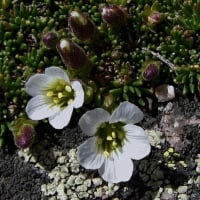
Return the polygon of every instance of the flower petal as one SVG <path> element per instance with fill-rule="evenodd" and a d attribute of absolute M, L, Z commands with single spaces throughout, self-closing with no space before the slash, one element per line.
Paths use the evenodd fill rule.
<path fill-rule="evenodd" d="M 105 158 L 104 157 L 102 154 L 98 153 L 96 141 L 96 137 L 91 137 L 78 147 L 78 151 L 77 155 L 79 163 L 85 168 L 88 169 L 96 169 L 100 168 L 100 167 L 103 163 Z"/>
<path fill-rule="evenodd" d="M 71 85 L 75 92 L 75 98 L 73 104 L 74 107 L 77 108 L 81 107 L 83 105 L 84 99 L 84 92 L 82 86 L 79 81 L 73 81 L 72 80 Z"/>
<path fill-rule="evenodd" d="M 146 156 L 150 153 L 151 147 L 149 141 L 148 136 L 142 128 L 138 126 L 130 124 L 127 125 L 123 127 L 126 132 L 127 140 L 124 145 L 123 150 L 124 154 L 128 155 L 133 159 L 138 160 L 143 158 Z"/>
<path fill-rule="evenodd" d="M 133 163 L 131 159 L 129 157 L 123 156 L 120 154 L 112 153 L 114 154 L 109 156 L 111 157 L 108 157 L 98 171 L 101 176 L 105 181 L 113 183 L 119 183 L 117 182 L 127 181 L 131 178 L 133 171 Z"/>
<path fill-rule="evenodd" d="M 109 121 L 110 123 L 114 123 L 119 121 L 130 124 L 134 124 L 137 123 L 143 119 L 143 114 L 141 110 L 135 105 L 127 101 L 121 103 L 120 104 L 115 110 L 112 114 L 110 119 Z"/>
<path fill-rule="evenodd" d="M 50 116 L 49 119 L 49 123 L 56 129 L 61 129 L 68 125 L 68 124 L 70 121 L 73 110 L 73 106 L 71 105 L 67 107 L 63 110 L 62 110 L 54 115 L 55 116 Z"/>
<path fill-rule="evenodd" d="M 39 120 L 44 119 L 48 117 L 56 114 L 59 110 L 59 108 L 54 106 L 53 108 L 50 104 L 48 104 L 45 98 L 46 97 L 42 95 L 38 95 L 29 100 L 29 101 L 26 107 L 26 112 L 29 118 L 33 120 Z"/>
<path fill-rule="evenodd" d="M 84 114 L 82 116 L 79 121 L 79 125 L 84 133 L 89 136 L 93 136 L 96 132 L 97 128 L 101 125 L 100 124 L 109 120 L 110 114 L 108 112 L 101 108 L 97 108 L 90 111 L 88 111 Z"/>
<path fill-rule="evenodd" d="M 60 68 L 55 66 L 51 66 L 51 67 L 45 69 L 45 74 L 53 78 L 54 79 L 59 78 L 63 79 L 68 82 L 70 82 L 70 80 L 66 72 Z"/>
<path fill-rule="evenodd" d="M 25 88 L 27 93 L 32 96 L 41 95 L 43 94 L 43 90 L 47 85 L 51 83 L 52 79 L 48 76 L 44 74 L 36 74 L 32 76 L 31 76 L 27 82 L 26 81 Z"/>

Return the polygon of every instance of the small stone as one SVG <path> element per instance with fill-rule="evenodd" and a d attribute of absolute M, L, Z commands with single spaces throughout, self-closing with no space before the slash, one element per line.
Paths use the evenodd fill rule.
<path fill-rule="evenodd" d="M 173 194 L 173 189 L 171 188 L 166 188 L 167 193 L 169 194 Z"/>
<path fill-rule="evenodd" d="M 85 198 L 83 199 L 87 198 L 88 200 L 89 194 L 86 192 L 79 192 L 78 195 L 79 199 L 82 199 Z"/>
<path fill-rule="evenodd" d="M 119 186 L 117 185 L 116 184 L 113 188 L 113 189 L 115 192 L 119 190 Z"/>
<path fill-rule="evenodd" d="M 47 195 L 54 195 L 56 192 L 57 185 L 56 185 L 53 183 L 49 184 L 47 186 Z"/>
<path fill-rule="evenodd" d="M 103 193 L 102 192 L 102 188 L 100 187 L 101 188 L 97 188 L 97 189 L 94 193 L 95 197 L 102 197 Z"/>
<path fill-rule="evenodd" d="M 71 189 L 67 189 L 67 196 L 71 196 L 73 193 Z"/>
<path fill-rule="evenodd" d="M 62 183 L 58 185 L 56 189 L 57 192 L 59 196 L 64 196 L 65 194 L 65 187 L 63 183 Z"/>
<path fill-rule="evenodd" d="M 188 195 L 186 194 L 179 194 L 178 197 L 178 199 L 183 200 L 188 200 Z"/>
<path fill-rule="evenodd" d="M 189 186 L 190 185 L 194 183 L 194 181 L 191 177 L 188 181 Z"/>
<path fill-rule="evenodd" d="M 41 190 L 46 196 L 47 190 L 47 185 L 43 184 L 42 186 L 41 184 Z"/>
<path fill-rule="evenodd" d="M 181 194 L 186 193 L 188 188 L 187 186 L 179 186 L 177 191 Z"/>
<path fill-rule="evenodd" d="M 62 156 L 58 158 L 57 161 L 58 164 L 64 164 L 66 161 L 68 159 L 64 156 Z"/>
<path fill-rule="evenodd" d="M 88 179 L 84 181 L 84 185 L 88 187 L 92 186 L 91 185 L 91 181 L 92 180 Z"/>
<path fill-rule="evenodd" d="M 38 163 L 37 164 L 36 162 L 35 167 L 38 168 L 45 170 L 45 168 L 42 164 Z"/>
<path fill-rule="evenodd" d="M 37 161 L 36 157 L 32 156 L 31 157 L 30 162 L 32 163 L 36 163 Z"/>
<path fill-rule="evenodd" d="M 81 186 L 77 186 L 76 191 L 79 192 L 86 192 L 87 191 L 87 187 L 84 185 L 79 185 Z"/>
<path fill-rule="evenodd" d="M 72 175 L 68 178 L 67 183 L 67 184 L 71 186 L 74 185 L 76 177 L 73 175 Z"/>
<path fill-rule="evenodd" d="M 92 183 L 93 183 L 95 187 L 102 185 L 103 180 L 100 178 L 94 178 L 93 180 L 92 178 Z"/>
<path fill-rule="evenodd" d="M 150 144 L 155 147 L 160 149 L 161 148 L 160 143 L 164 143 L 165 139 L 164 140 L 163 133 L 160 131 L 150 130 L 146 130 L 147 133 L 149 138 Z"/>
<path fill-rule="evenodd" d="M 155 89 L 155 94 L 158 100 L 158 102 L 165 102 L 171 100 L 175 98 L 175 91 L 173 86 L 171 85 L 164 84 L 159 86 Z"/>
<path fill-rule="evenodd" d="M 78 175 L 76 179 L 75 180 L 75 184 L 77 185 L 81 185 L 83 182 L 83 178 L 82 177 Z"/>
<path fill-rule="evenodd" d="M 200 176 L 198 176 L 195 180 L 195 184 L 196 184 L 200 185 Z"/>
<path fill-rule="evenodd" d="M 74 163 L 70 165 L 71 167 L 71 171 L 74 173 L 79 173 L 80 169 L 79 168 L 79 164 L 74 164 Z"/>

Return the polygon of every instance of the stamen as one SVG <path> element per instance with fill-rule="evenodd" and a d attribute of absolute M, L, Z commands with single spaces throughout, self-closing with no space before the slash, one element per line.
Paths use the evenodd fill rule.
<path fill-rule="evenodd" d="M 72 88 L 68 85 L 67 86 L 66 84 L 65 89 L 67 92 L 72 92 Z"/>
<path fill-rule="evenodd" d="M 106 158 L 107 157 L 110 155 L 108 151 L 104 151 L 103 154 Z"/>
<path fill-rule="evenodd" d="M 54 91 L 48 91 L 46 94 L 47 97 L 52 97 L 54 93 L 52 92 Z"/>
<path fill-rule="evenodd" d="M 120 140 L 123 140 L 124 138 L 124 133 L 119 131 L 117 135 Z"/>
<path fill-rule="evenodd" d="M 116 133 L 114 131 L 111 133 L 113 138 L 116 138 Z"/>
<path fill-rule="evenodd" d="M 114 139 L 110 136 L 107 136 L 106 140 L 111 141 Z"/>
<path fill-rule="evenodd" d="M 117 145 L 116 141 L 114 141 L 113 140 L 112 145 L 113 148 L 117 147 Z"/>
<path fill-rule="evenodd" d="M 61 92 L 58 93 L 58 98 L 62 98 L 63 97 L 63 93 Z"/>
<path fill-rule="evenodd" d="M 57 97 L 53 98 L 53 100 L 54 104 L 58 104 L 59 103 L 59 99 Z"/>
<path fill-rule="evenodd" d="M 72 103 L 73 103 L 73 99 L 69 99 L 67 103 L 68 103 L 68 105 Z"/>

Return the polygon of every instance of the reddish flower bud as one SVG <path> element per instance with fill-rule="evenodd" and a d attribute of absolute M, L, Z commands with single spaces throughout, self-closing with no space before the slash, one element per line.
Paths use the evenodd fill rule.
<path fill-rule="evenodd" d="M 77 44 L 71 40 L 69 39 L 63 39 L 57 43 L 56 47 L 59 54 L 62 60 L 66 67 L 68 67 L 72 69 L 78 69 L 83 67 L 88 63 L 88 59 L 86 55 L 84 50 Z"/>
<path fill-rule="evenodd" d="M 14 138 L 16 146 L 20 148 L 24 148 L 22 149 L 29 147 L 31 144 L 35 135 L 35 130 L 33 126 L 29 124 L 23 124 L 21 128 L 20 129 L 17 134 L 14 134 Z"/>
<path fill-rule="evenodd" d="M 106 6 L 105 5 L 102 9 L 101 7 L 101 13 L 103 20 L 107 22 L 110 25 L 116 27 L 118 27 L 126 25 L 127 21 L 127 18 L 125 13 L 119 6 L 115 5 L 110 5 Z"/>
<path fill-rule="evenodd" d="M 54 32 L 48 32 L 50 33 L 46 33 L 43 37 L 43 41 L 44 45 L 48 48 L 50 48 L 54 49 L 56 46 L 57 41 L 58 43 L 58 37 L 56 33 Z"/>
<path fill-rule="evenodd" d="M 147 63 L 144 68 L 142 75 L 144 79 L 144 80 L 149 81 L 150 81 L 156 78 L 159 74 L 159 68 L 158 64 L 154 63 L 150 63 L 152 62 L 148 63 Z"/>
<path fill-rule="evenodd" d="M 82 13 L 77 11 L 72 11 L 69 18 L 68 19 L 68 23 L 71 30 L 75 37 L 76 37 L 81 40 L 90 40 L 94 35 L 95 31 L 95 27 L 93 22 L 91 21 L 86 13 Z"/>

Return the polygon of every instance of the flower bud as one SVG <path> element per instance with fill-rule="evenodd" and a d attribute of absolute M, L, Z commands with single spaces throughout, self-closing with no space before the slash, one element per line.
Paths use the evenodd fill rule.
<path fill-rule="evenodd" d="M 125 12 L 118 6 L 113 4 L 111 5 L 105 6 L 100 9 L 103 20 L 107 22 L 110 25 L 114 27 L 118 27 L 126 25 L 127 21 L 127 18 Z"/>
<path fill-rule="evenodd" d="M 13 135 L 16 146 L 20 148 L 25 148 L 29 147 L 32 143 L 34 139 L 34 137 L 36 133 L 34 127 L 37 123 L 37 121 L 27 119 L 26 117 L 22 116 L 22 117 L 15 119 L 11 127 L 11 128 Z"/>
<path fill-rule="evenodd" d="M 21 128 L 17 134 L 13 136 L 15 137 L 14 138 L 16 146 L 23 149 L 29 147 L 31 144 L 34 138 L 35 134 L 35 130 L 33 126 L 29 124 L 23 124 Z"/>
<path fill-rule="evenodd" d="M 49 48 L 55 49 L 56 45 L 56 44 L 58 41 L 58 37 L 56 33 L 54 32 L 48 32 L 50 33 L 46 33 L 43 37 L 43 42 L 46 47 Z"/>
<path fill-rule="evenodd" d="M 59 54 L 62 60 L 66 67 L 68 67 L 72 69 L 78 69 L 83 67 L 87 65 L 85 64 L 88 64 L 88 59 L 84 50 L 77 44 L 71 40 L 69 39 L 63 39 L 57 43 L 56 47 Z"/>
<path fill-rule="evenodd" d="M 76 37 L 81 40 L 86 41 L 91 40 L 94 35 L 95 31 L 95 27 L 93 22 L 91 21 L 86 13 L 82 13 L 77 11 L 72 11 L 69 18 L 68 19 L 68 23 L 71 30 L 75 37 Z"/>
<path fill-rule="evenodd" d="M 4 10 L 8 8 L 10 6 L 11 2 L 11 0 L 2 0 L 1 4 L 3 5 L 1 5 Z"/>
<path fill-rule="evenodd" d="M 159 67 L 157 63 L 156 62 L 152 63 L 154 62 L 148 62 L 147 64 L 146 62 L 144 69 L 142 73 L 143 79 L 147 81 L 150 81 L 156 78 L 159 74 Z"/>
<path fill-rule="evenodd" d="M 162 20 L 163 18 L 163 14 L 156 11 L 152 11 L 150 15 L 148 17 L 148 21 L 150 25 L 154 25 L 159 24 Z"/>
<path fill-rule="evenodd" d="M 157 25 L 163 21 L 164 17 L 164 13 L 159 12 L 159 8 L 160 6 L 158 2 L 156 2 L 158 1 L 154 2 L 152 6 L 146 5 L 145 6 L 144 11 L 142 15 L 143 15 L 143 20 L 149 29 L 154 32 Z"/>

